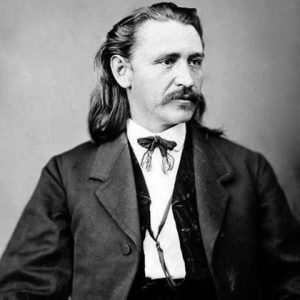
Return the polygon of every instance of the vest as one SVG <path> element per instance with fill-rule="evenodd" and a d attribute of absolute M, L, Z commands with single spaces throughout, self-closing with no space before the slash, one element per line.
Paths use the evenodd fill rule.
<path fill-rule="evenodd" d="M 209 270 L 204 248 L 200 230 L 196 198 L 195 183 L 193 161 L 192 141 L 190 131 L 188 130 L 177 175 L 174 188 L 172 204 L 172 208 L 184 261 L 185 262 L 186 276 L 182 284 L 174 294 L 174 297 L 170 296 L 164 298 L 160 296 L 160 299 L 174 299 L 178 300 L 183 299 L 193 299 L 212 300 L 217 299 L 213 281 Z M 142 240 L 144 240 L 150 219 L 150 199 L 149 194 L 141 168 L 130 145 L 130 150 L 133 166 L 137 194 Z M 144 254 L 143 251 L 141 257 L 137 273 L 130 292 L 128 299 L 138 299 L 145 296 L 139 293 L 147 286 L 147 278 L 145 278 L 144 265 Z M 174 292 L 168 287 L 165 279 L 158 281 L 163 281 L 167 291 L 170 290 L 170 295 Z M 149 299 L 154 299 L 154 297 L 149 297 Z M 179 294 L 183 294 L 181 298 Z"/>

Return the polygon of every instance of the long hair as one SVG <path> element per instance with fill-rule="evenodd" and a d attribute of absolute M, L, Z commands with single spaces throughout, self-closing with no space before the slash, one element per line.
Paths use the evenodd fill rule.
<path fill-rule="evenodd" d="M 126 121 L 130 116 L 130 110 L 126 90 L 119 85 L 113 76 L 110 65 L 111 56 L 120 55 L 126 59 L 130 59 L 133 47 L 136 42 L 135 36 L 139 26 L 148 20 L 164 21 L 173 20 L 180 22 L 187 25 L 192 25 L 198 33 L 203 44 L 203 35 L 201 23 L 196 9 L 192 8 L 179 7 L 172 3 L 161 2 L 148 7 L 143 7 L 136 10 L 130 15 L 126 17 L 113 26 L 113 27 L 108 33 L 105 41 L 100 48 L 95 57 L 94 66 L 97 73 L 97 84 L 91 95 L 88 119 L 89 130 L 91 137 L 96 143 L 113 138 L 126 129 Z M 192 121 L 200 125 L 203 114 L 205 110 L 205 103 L 203 95 L 200 100 L 193 116 Z"/>

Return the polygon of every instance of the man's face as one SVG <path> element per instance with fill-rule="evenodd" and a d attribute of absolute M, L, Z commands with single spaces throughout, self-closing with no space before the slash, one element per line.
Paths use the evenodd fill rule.
<path fill-rule="evenodd" d="M 203 76 L 202 72 L 203 46 L 200 38 L 197 32 L 193 26 L 184 24 L 174 21 L 159 22 L 159 21 L 150 20 L 142 24 L 138 30 L 136 36 L 136 44 L 133 49 L 130 61 L 131 67 L 131 83 L 130 87 L 127 91 L 131 114 L 132 119 L 146 128 L 154 132 L 159 132 L 177 124 L 189 121 L 194 113 L 197 103 L 195 93 L 199 95 L 201 91 Z"/>

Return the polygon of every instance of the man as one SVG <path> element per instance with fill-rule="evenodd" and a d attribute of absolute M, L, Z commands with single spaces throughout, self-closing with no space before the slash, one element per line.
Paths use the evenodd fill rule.
<path fill-rule="evenodd" d="M 171 3 L 159 3 L 146 8 L 138 9 L 113 27 L 96 56 L 95 64 L 99 74 L 99 83 L 92 95 L 89 119 L 89 129 L 93 140 L 52 159 L 43 170 L 39 183 L 21 218 L 1 261 L 0 270 L 0 299 L 69 299 L 137 299 L 300 299 L 300 252 L 299 227 L 289 210 L 284 196 L 269 165 L 261 155 L 237 145 L 221 137 L 221 133 L 201 126 L 201 119 L 205 106 L 201 92 L 204 49 L 201 24 L 194 9 L 178 7 Z"/>

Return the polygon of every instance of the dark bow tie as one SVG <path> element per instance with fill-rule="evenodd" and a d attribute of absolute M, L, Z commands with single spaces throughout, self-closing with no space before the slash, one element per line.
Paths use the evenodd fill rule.
<path fill-rule="evenodd" d="M 174 165 L 174 160 L 173 156 L 167 151 L 171 151 L 176 147 L 177 143 L 176 142 L 167 140 L 162 138 L 158 136 L 148 136 L 150 137 L 140 138 L 137 141 L 141 146 L 147 149 L 142 158 L 141 162 L 141 166 L 145 168 L 148 172 L 149 171 L 151 170 L 152 162 L 152 155 L 156 147 L 160 150 L 162 157 L 162 169 L 164 173 L 166 173 L 172 169 Z"/>

